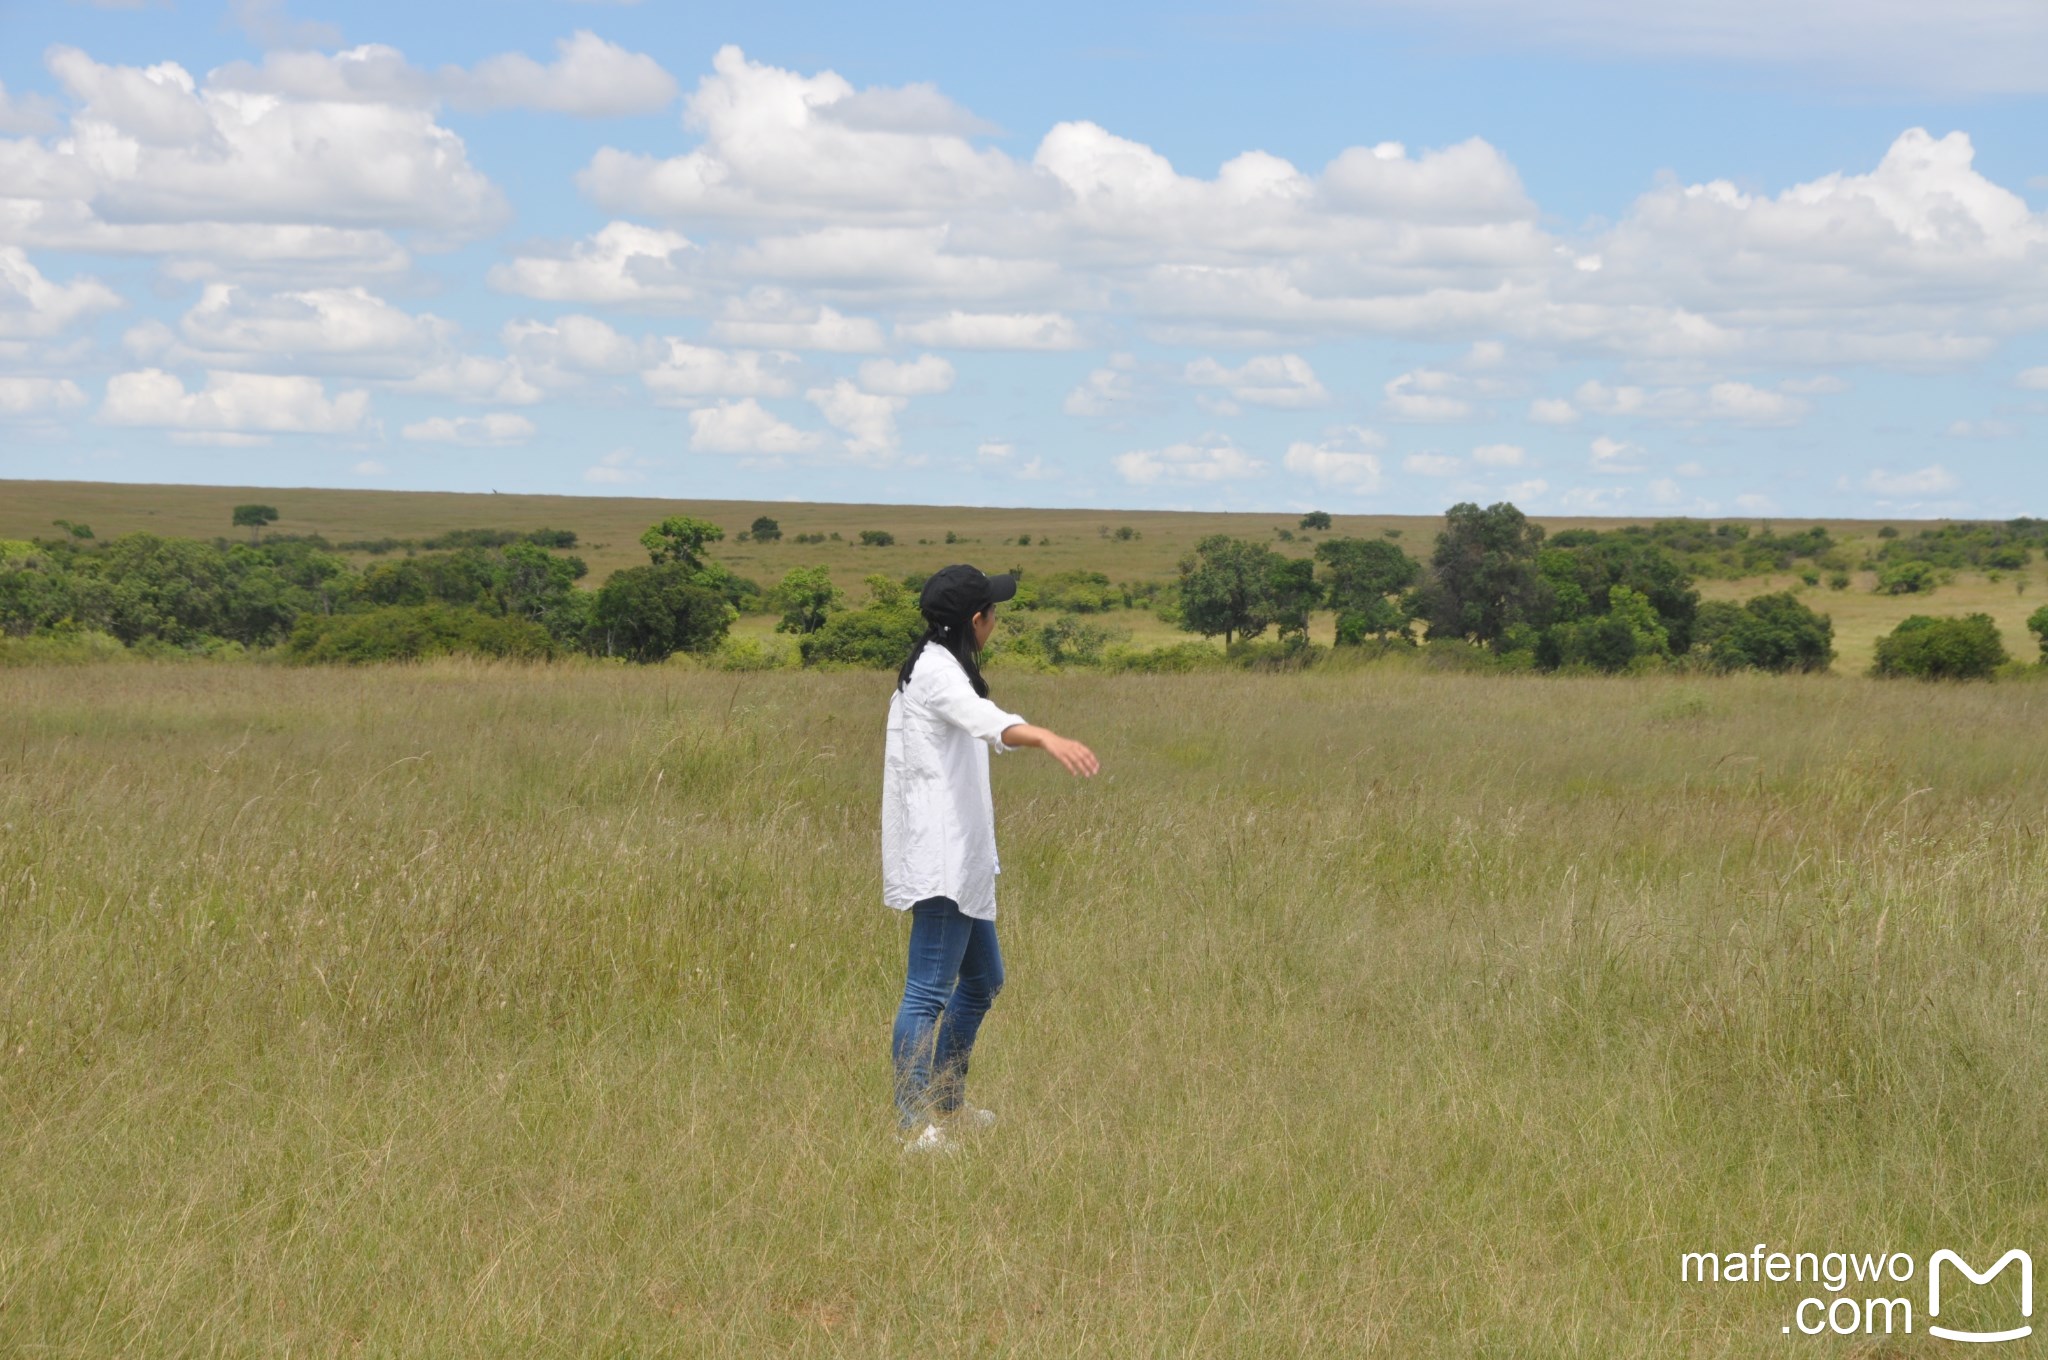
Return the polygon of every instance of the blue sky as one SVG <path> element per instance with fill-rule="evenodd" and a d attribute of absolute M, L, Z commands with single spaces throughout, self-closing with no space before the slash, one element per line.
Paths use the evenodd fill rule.
<path fill-rule="evenodd" d="M 550 0 L 415 4 L 0 3 L 0 477 L 955 503 L 1434 512 L 1455 501 L 1510 499 L 1536 513 L 1995 517 L 2044 511 L 2040 432 L 2048 420 L 2048 8 L 2022 0 L 1672 0 L 1331 0 L 1327 3 L 1030 7 L 600 4 Z"/>

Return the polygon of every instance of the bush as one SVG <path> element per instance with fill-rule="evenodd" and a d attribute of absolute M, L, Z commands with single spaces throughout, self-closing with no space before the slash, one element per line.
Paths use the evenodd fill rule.
<path fill-rule="evenodd" d="M 1095 613 L 1105 611 L 1123 604 L 1123 591 L 1113 586 L 1107 574 L 1084 570 L 1072 570 L 1051 574 L 1032 583 L 1031 591 L 1036 607 L 1075 613 Z"/>
<path fill-rule="evenodd" d="M 1961 617 L 1911 616 L 1878 642 L 1872 675 L 1891 678 L 1904 677 L 1926 679 L 1988 679 L 2008 658 L 1996 626 L 1990 616 L 1980 613 Z"/>
<path fill-rule="evenodd" d="M 390 606 L 354 614 L 302 616 L 284 647 L 289 659 L 309 664 L 328 663 L 356 664 L 415 660 L 458 653 L 512 659 L 549 659 L 557 654 L 556 644 L 545 628 L 525 620 L 484 614 L 476 610 L 438 604 L 418 606 Z"/>
<path fill-rule="evenodd" d="M 1909 560 L 1889 563 L 1881 568 L 1878 575 L 1877 592 L 1885 594 L 1928 593 L 1940 585 L 1941 574 L 1938 568 L 1926 561 Z"/>
<path fill-rule="evenodd" d="M 2044 605 L 2032 613 L 2026 621 L 2026 627 L 2038 640 L 2042 653 L 2042 662 L 2048 665 L 2048 605 Z"/>
<path fill-rule="evenodd" d="M 1189 641 L 1151 649 L 1112 647 L 1106 650 L 1102 660 L 1103 668 L 1111 671 L 1150 674 L 1176 674 L 1223 666 L 1226 659 L 1221 651 L 1209 643 Z"/>
<path fill-rule="evenodd" d="M 801 638 L 800 646 L 804 665 L 838 665 L 881 669 L 898 667 L 927 628 L 912 596 L 901 585 L 878 573 L 867 578 L 871 600 L 859 609 L 834 614 L 816 631 Z"/>
<path fill-rule="evenodd" d="M 642 663 L 661 662 L 677 651 L 704 651 L 716 646 L 725 636 L 736 613 L 717 593 L 697 583 L 698 572 L 680 562 L 673 561 L 616 572 L 599 591 L 591 612 L 591 647 L 601 655 L 618 655 Z"/>
<path fill-rule="evenodd" d="M 1826 670 L 1833 659 L 1831 619 L 1810 609 L 1788 591 L 1756 597 L 1740 606 L 1722 600 L 1700 605 L 1693 632 L 1695 649 L 1704 648 L 1713 667 L 1722 670 L 1749 668 L 1777 672 Z"/>
<path fill-rule="evenodd" d="M 798 647 L 792 640 L 780 637 L 766 639 L 728 635 L 710 655 L 709 662 L 715 669 L 744 672 L 795 668 L 801 663 Z"/>
<path fill-rule="evenodd" d="M 895 541 L 893 534 L 887 531 L 869 529 L 860 531 L 859 542 L 864 546 L 885 547 L 894 545 Z"/>
<path fill-rule="evenodd" d="M 1129 632 L 1085 621 L 1071 614 L 1058 616 L 1047 622 L 1020 628 L 1001 643 L 998 655 L 1004 659 L 1015 657 L 1038 660 L 1055 667 L 1100 664 L 1109 645 L 1129 639 Z"/>
<path fill-rule="evenodd" d="M 1333 521 L 1331 516 L 1327 512 L 1313 511 L 1302 516 L 1299 521 L 1298 527 L 1303 530 L 1320 531 L 1327 531 L 1331 529 Z"/>
<path fill-rule="evenodd" d="M 105 632 L 89 631 L 66 631 L 37 636 L 14 638 L 0 635 L 0 667 L 38 665 L 78 665 L 125 659 L 130 653 L 118 640 Z"/>

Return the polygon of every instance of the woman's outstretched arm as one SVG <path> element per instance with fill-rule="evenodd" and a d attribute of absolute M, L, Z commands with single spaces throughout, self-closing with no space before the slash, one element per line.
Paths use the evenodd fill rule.
<path fill-rule="evenodd" d="M 1011 747 L 1036 747 L 1044 750 L 1074 775 L 1087 777 L 1099 772 L 1099 762 L 1093 752 L 1080 742 L 1065 738 L 1047 729 L 1033 725 L 1020 723 L 1004 728 L 1000 738 L 1003 745 Z"/>

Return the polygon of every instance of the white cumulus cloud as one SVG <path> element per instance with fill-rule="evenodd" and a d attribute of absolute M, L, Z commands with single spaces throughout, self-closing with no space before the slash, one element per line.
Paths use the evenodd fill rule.
<path fill-rule="evenodd" d="M 1115 456 L 1112 464 L 1126 481 L 1138 485 L 1165 483 L 1198 484 L 1245 479 L 1259 475 L 1267 467 L 1263 461 L 1248 454 L 1227 439 L 1211 436 L 1197 442 L 1173 444 L 1157 450 L 1134 450 Z"/>
<path fill-rule="evenodd" d="M 656 364 L 642 371 L 641 378 L 648 389 L 661 403 L 697 406 L 703 398 L 782 396 L 793 394 L 795 385 L 788 371 L 794 364 L 793 356 L 752 351 L 732 351 L 696 345 L 671 337 Z"/>
<path fill-rule="evenodd" d="M 849 380 L 841 378 L 828 387 L 812 389 L 806 393 L 806 399 L 816 406 L 829 424 L 843 434 L 846 451 L 859 460 L 880 460 L 895 452 L 899 443 L 895 417 L 908 405 L 908 398 L 900 395 L 880 395 L 862 390 Z"/>
<path fill-rule="evenodd" d="M 1286 471 L 1308 478 L 1319 486 L 1364 493 L 1376 490 L 1381 483 L 1382 465 L 1376 451 L 1384 446 L 1384 438 L 1370 429 L 1348 427 L 1329 431 L 1321 441 L 1297 441 L 1290 444 L 1282 461 Z"/>
<path fill-rule="evenodd" d="M 368 411 L 369 393 L 359 390 L 343 392 L 330 399 L 319 379 L 300 375 L 287 376 L 233 372 L 211 372 L 204 388 L 188 392 L 177 377 L 156 368 L 114 375 L 108 383 L 99 418 L 107 424 L 199 431 L 283 433 L 343 433 L 359 429 Z"/>
<path fill-rule="evenodd" d="M 1306 359 L 1297 354 L 1256 356 L 1234 370 L 1207 356 L 1188 364 L 1183 378 L 1192 385 L 1224 389 L 1233 401 L 1256 406 L 1286 409 L 1323 405 L 1330 396 Z"/>
<path fill-rule="evenodd" d="M 574 244 L 565 255 L 525 255 L 493 268 L 488 275 L 489 286 L 504 292 L 550 301 L 628 304 L 676 303 L 691 300 L 696 291 L 687 274 L 692 242 L 678 233 L 615 220 L 585 240 Z"/>
<path fill-rule="evenodd" d="M 1886 469 L 1873 469 L 1864 477 L 1863 486 L 1867 490 L 1889 498 L 1925 497 L 1954 489 L 1958 484 L 1957 478 L 1938 463 L 1912 471 L 1896 472 Z"/>
<path fill-rule="evenodd" d="M 1389 414 L 1401 420 L 1424 422 L 1455 421 L 1468 418 L 1474 412 L 1471 402 L 1451 394 L 1459 382 L 1454 375 L 1440 371 L 1419 370 L 1400 375 L 1384 385 L 1385 407 Z"/>
<path fill-rule="evenodd" d="M 802 431 L 778 419 L 751 397 L 691 410 L 691 446 L 694 451 L 729 454 L 777 455 L 807 452 L 817 447 L 821 438 L 814 432 Z"/>
<path fill-rule="evenodd" d="M 870 393 L 903 397 L 941 394 L 949 390 L 955 379 L 954 366 L 942 357 L 927 354 L 910 361 L 896 362 L 880 359 L 863 362 L 858 369 L 860 387 Z"/>
<path fill-rule="evenodd" d="M 17 418 L 33 416 L 51 416 L 81 410 L 87 403 L 87 396 L 76 383 L 68 379 L 44 377 L 0 377 L 0 418 Z"/>
<path fill-rule="evenodd" d="M 82 276 L 62 285 L 47 278 L 20 248 L 0 246 L 0 338 L 38 338 L 52 336 L 91 316 L 120 307 L 122 298 L 96 279 Z"/>
<path fill-rule="evenodd" d="M 657 112 L 672 103 L 679 89 L 673 77 L 649 55 L 634 53 L 584 30 L 557 42 L 557 58 L 546 66 L 522 54 L 508 53 L 486 58 L 469 71 L 444 79 L 451 103 L 471 109 L 525 108 L 584 116 L 617 116 Z"/>
<path fill-rule="evenodd" d="M 502 446 L 523 443 L 537 432 L 536 424 L 525 416 L 509 413 L 494 412 L 472 417 L 434 417 L 402 427 L 402 436 L 409 440 L 476 446 Z"/>
<path fill-rule="evenodd" d="M 781 289 L 761 287 L 726 302 L 720 317 L 711 327 L 711 336 L 725 343 L 785 349 L 851 353 L 874 352 L 886 347 L 881 326 L 871 318 L 844 315 L 830 306 L 806 302 Z"/>
<path fill-rule="evenodd" d="M 1078 331 L 1071 319 L 1052 313 L 1004 314 L 955 311 L 936 318 L 896 325 L 897 337 L 913 343 L 941 348 L 1016 350 L 1064 350 L 1076 348 L 1081 344 Z"/>
<path fill-rule="evenodd" d="M 1639 445 L 1602 435 L 1593 439 L 1590 445 L 1590 462 L 1594 471 L 1605 474 L 1629 474 L 1644 471 L 1644 452 Z"/>

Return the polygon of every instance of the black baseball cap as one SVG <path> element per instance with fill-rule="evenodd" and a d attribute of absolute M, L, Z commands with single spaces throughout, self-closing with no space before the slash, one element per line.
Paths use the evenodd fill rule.
<path fill-rule="evenodd" d="M 927 581 L 921 593 L 919 607 L 924 617 L 937 621 L 959 620 L 980 612 L 990 605 L 1012 599 L 1016 595 L 1017 577 L 1010 574 L 990 576 L 971 565 L 957 564 L 944 567 Z"/>

